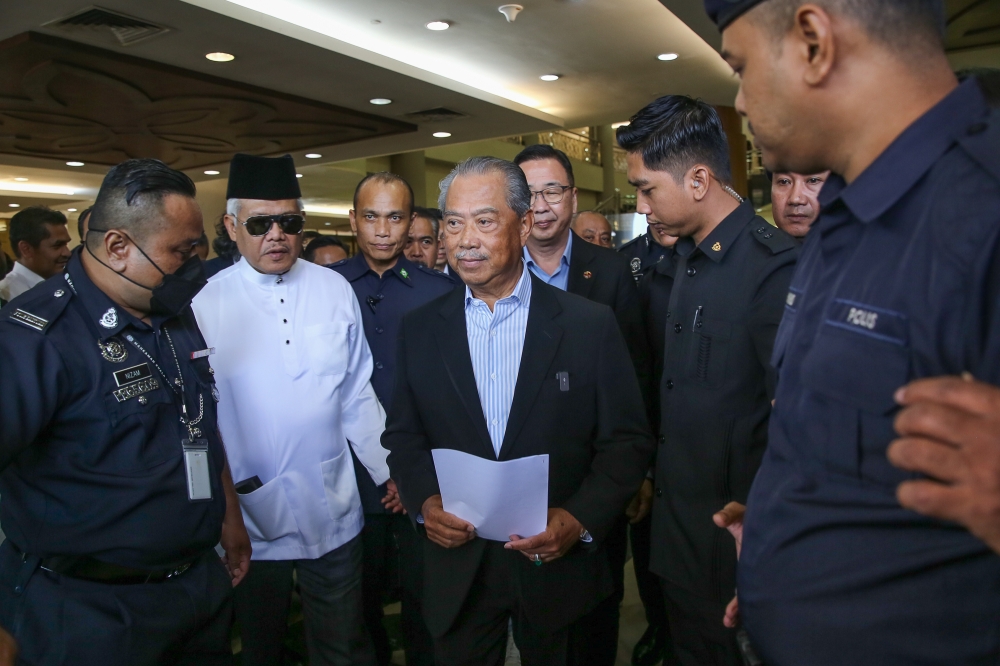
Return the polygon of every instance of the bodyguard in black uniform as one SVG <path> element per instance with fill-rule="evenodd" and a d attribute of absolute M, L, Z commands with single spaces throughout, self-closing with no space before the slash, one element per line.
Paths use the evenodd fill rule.
<path fill-rule="evenodd" d="M 357 185 L 351 217 L 352 228 L 357 235 L 359 251 L 354 257 L 330 266 L 350 282 L 357 296 L 374 365 L 371 383 L 379 400 L 388 412 L 393 387 L 399 325 L 404 314 L 456 288 L 449 275 L 413 263 L 403 256 L 413 212 L 413 194 L 407 182 L 397 175 L 383 172 L 370 175 Z M 386 510 L 381 503 L 387 492 L 385 487 L 376 488 L 369 474 L 355 457 L 356 476 L 365 514 L 364 542 L 365 552 L 364 588 L 366 623 L 375 643 L 379 664 L 388 664 L 391 657 L 387 636 L 381 623 L 383 595 L 398 589 L 401 595 L 401 615 L 407 666 L 433 665 L 433 643 L 422 618 L 420 602 L 423 561 L 421 545 L 408 517 Z"/>
<path fill-rule="evenodd" d="M 216 390 L 205 344 L 188 303 L 205 282 L 195 247 L 204 230 L 191 179 L 155 160 L 130 160 L 110 170 L 98 194 L 85 247 L 75 251 L 65 272 L 36 286 L 0 310 L 0 495 L 0 520 L 7 538 L 0 548 L 0 624 L 16 637 L 24 663 L 119 664 L 230 664 L 231 587 L 248 571 L 250 548 L 216 428 Z M 229 562 L 228 574 L 213 547 L 221 540 Z"/>
<path fill-rule="evenodd" d="M 711 106 L 684 96 L 667 96 L 654 101 L 618 131 L 618 143 L 628 151 L 628 177 L 637 190 L 638 211 L 679 237 L 670 255 L 643 278 L 639 288 L 656 368 L 660 370 L 658 428 L 661 436 L 657 453 L 653 507 L 651 570 L 662 577 L 672 640 L 681 663 L 735 665 L 740 662 L 733 633 L 720 624 L 735 583 L 736 552 L 732 538 L 712 525 L 712 515 L 731 501 L 745 498 L 764 450 L 774 377 L 768 361 L 798 251 L 792 238 L 767 224 L 730 186 L 729 150 L 719 117 Z"/>
<path fill-rule="evenodd" d="M 780 374 L 768 449 L 748 500 L 738 581 L 740 614 L 760 656 L 769 664 L 995 664 L 1000 653 L 1000 557 L 959 524 L 923 517 L 899 505 L 917 499 L 905 489 L 921 488 L 924 500 L 942 493 L 966 495 L 970 473 L 995 489 L 997 478 L 984 473 L 974 457 L 956 466 L 951 457 L 976 442 L 994 457 L 996 436 L 975 442 L 966 421 L 988 424 L 989 419 L 942 409 L 948 401 L 928 400 L 928 382 L 965 384 L 988 395 L 1000 381 L 1000 117 L 987 104 L 974 79 L 958 85 L 942 48 L 943 3 L 894 0 L 805 4 L 794 0 L 714 1 L 705 4 L 723 32 L 723 55 L 742 77 L 737 109 L 748 115 L 766 166 L 774 171 L 833 171 L 820 194 L 821 215 L 809 232 L 789 294 L 773 357 Z M 910 436 L 895 452 L 932 445 L 922 456 L 894 458 L 904 469 L 893 468 L 885 455 L 896 434 L 898 388 L 924 378 L 924 399 L 909 421 L 900 413 L 901 430 Z M 976 527 L 974 512 L 928 511 Z M 919 478 L 909 470 L 925 472 L 937 479 Z M 985 521 L 996 523 L 996 513 L 984 513 Z M 940 391 L 957 399 L 961 389 Z M 933 438 L 946 442 L 935 454 Z M 977 383 L 957 379 L 964 372 Z"/>

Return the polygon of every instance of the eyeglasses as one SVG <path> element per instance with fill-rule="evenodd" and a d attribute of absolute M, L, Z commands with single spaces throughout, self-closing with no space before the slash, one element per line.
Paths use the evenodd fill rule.
<path fill-rule="evenodd" d="M 567 190 L 572 189 L 572 186 L 552 186 L 538 191 L 531 191 L 531 202 L 533 203 L 537 196 L 541 195 L 545 202 L 549 204 L 559 204 L 563 199 Z"/>
<path fill-rule="evenodd" d="M 264 236 L 269 232 L 273 223 L 278 223 L 281 229 L 285 234 L 292 235 L 296 235 L 302 232 L 305 220 L 303 216 L 298 214 L 279 214 L 275 215 L 259 215 L 250 217 L 246 220 L 240 223 L 244 225 L 249 235 L 256 237 Z"/>

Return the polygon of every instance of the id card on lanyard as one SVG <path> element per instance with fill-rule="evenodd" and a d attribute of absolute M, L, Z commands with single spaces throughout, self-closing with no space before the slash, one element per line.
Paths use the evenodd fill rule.
<path fill-rule="evenodd" d="M 186 475 L 188 496 L 189 501 L 204 501 L 212 499 L 209 447 L 207 439 L 182 439 L 182 444 Z"/>

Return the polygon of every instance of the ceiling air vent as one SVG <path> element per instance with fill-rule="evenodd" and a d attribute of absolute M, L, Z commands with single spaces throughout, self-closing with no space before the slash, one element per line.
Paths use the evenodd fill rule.
<path fill-rule="evenodd" d="M 441 107 L 405 114 L 405 118 L 421 123 L 431 123 L 448 121 L 468 117 L 467 115 L 453 110 Z"/>
<path fill-rule="evenodd" d="M 106 9 L 91 6 L 66 17 L 45 24 L 45 27 L 61 32 L 73 34 L 85 33 L 102 34 L 114 37 L 121 46 L 128 46 L 169 31 L 169 28 Z"/>

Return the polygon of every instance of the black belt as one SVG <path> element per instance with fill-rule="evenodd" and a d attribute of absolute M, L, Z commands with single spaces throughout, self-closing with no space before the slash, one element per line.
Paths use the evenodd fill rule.
<path fill-rule="evenodd" d="M 40 558 L 39 569 L 76 579 L 109 584 L 124 585 L 154 583 L 159 583 L 181 575 L 193 566 L 198 560 L 196 559 L 170 569 L 142 570 L 107 563 L 88 556 L 59 555 Z M 23 558 L 29 557 L 14 547 L 15 551 Z"/>

